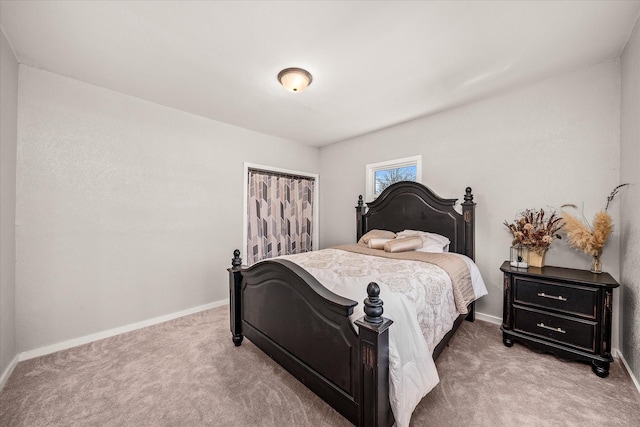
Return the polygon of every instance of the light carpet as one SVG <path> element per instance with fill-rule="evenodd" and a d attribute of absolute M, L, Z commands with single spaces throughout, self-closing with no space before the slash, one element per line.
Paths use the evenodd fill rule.
<path fill-rule="evenodd" d="M 347 426 L 351 424 L 246 340 L 237 349 L 232 343 L 228 325 L 228 306 L 214 309 L 38 358 L 19 363 L 0 394 L 0 426 Z M 441 382 L 417 407 L 412 418 L 411 426 L 625 426 L 640 425 L 640 396 L 620 361 L 612 363 L 610 376 L 603 380 L 592 373 L 588 364 L 562 361 L 550 355 L 536 353 L 519 344 L 504 348 L 498 326 L 480 321 L 464 323 L 437 362 Z"/>

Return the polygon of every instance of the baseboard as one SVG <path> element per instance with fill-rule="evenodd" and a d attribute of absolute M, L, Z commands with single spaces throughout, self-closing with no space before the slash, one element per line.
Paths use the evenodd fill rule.
<path fill-rule="evenodd" d="M 475 315 L 476 319 L 494 324 L 499 325 L 503 324 L 502 323 L 502 318 L 482 313 L 476 311 Z"/>
<path fill-rule="evenodd" d="M 633 382 L 639 394 L 640 394 L 640 383 L 636 377 L 635 376 L 623 355 L 620 351 L 619 349 L 614 349 L 613 353 L 616 356 L 621 360 Z"/>
<path fill-rule="evenodd" d="M 19 360 L 19 355 L 16 355 L 14 358 L 7 367 L 2 374 L 0 378 L 0 391 L 3 389 L 8 379 L 14 370 Z"/>
<path fill-rule="evenodd" d="M 168 321 L 185 316 L 228 304 L 230 300 L 226 299 L 211 303 L 157 317 L 116 328 L 89 335 L 38 348 L 20 353 L 17 357 L 19 361 L 27 360 L 56 352 L 121 334 Z"/>

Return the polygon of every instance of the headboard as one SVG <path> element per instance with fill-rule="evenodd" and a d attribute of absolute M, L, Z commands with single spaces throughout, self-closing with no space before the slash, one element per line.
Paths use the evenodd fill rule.
<path fill-rule="evenodd" d="M 451 240 L 449 251 L 463 254 L 473 259 L 475 250 L 474 239 L 475 207 L 471 188 L 467 186 L 462 205 L 462 214 L 458 213 L 454 207 L 458 199 L 445 199 L 440 197 L 427 187 L 419 183 L 407 181 L 401 181 L 388 186 L 379 196 L 376 200 L 365 204 L 361 195 L 356 208 L 356 217 L 357 239 L 370 230 L 377 229 L 389 230 L 396 232 L 408 229 L 426 231 L 444 235 Z"/>

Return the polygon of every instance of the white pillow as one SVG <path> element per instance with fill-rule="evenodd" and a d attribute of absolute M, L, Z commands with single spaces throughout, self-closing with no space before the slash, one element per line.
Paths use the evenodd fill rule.
<path fill-rule="evenodd" d="M 447 244 L 445 248 L 439 243 L 435 242 L 432 242 L 428 243 L 423 243 L 423 244 L 422 248 L 418 249 L 415 251 L 426 252 L 439 253 L 448 252 L 448 246 Z"/>
<path fill-rule="evenodd" d="M 447 237 L 434 233 L 427 232 L 416 230 L 405 230 L 398 233 L 397 238 L 413 236 L 418 236 L 422 238 L 423 242 L 422 248 L 416 249 L 417 251 L 428 252 L 435 252 L 439 253 L 444 252 L 448 252 L 450 241 Z"/>

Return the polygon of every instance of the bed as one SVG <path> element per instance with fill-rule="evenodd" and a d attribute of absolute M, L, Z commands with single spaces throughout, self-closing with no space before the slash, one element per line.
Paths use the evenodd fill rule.
<path fill-rule="evenodd" d="M 395 422 L 390 402 L 389 367 L 389 331 L 394 321 L 384 317 L 384 294 L 373 280 L 366 285 L 366 295 L 362 294 L 364 316 L 354 321 L 352 317 L 358 301 L 332 293 L 306 270 L 290 260 L 278 258 L 259 262 L 250 267 L 242 266 L 240 251 L 236 249 L 229 272 L 230 300 L 230 327 L 234 344 L 240 346 L 245 336 L 331 406 L 357 426 L 390 426 Z M 474 259 L 474 204 L 471 188 L 466 187 L 461 214 L 455 210 L 456 199 L 443 199 L 422 184 L 411 182 L 401 182 L 388 186 L 374 202 L 365 204 L 360 195 L 356 208 L 356 242 L 371 230 L 423 230 L 445 236 L 450 240 L 449 251 Z M 458 316 L 451 329 L 433 349 L 433 360 L 438 357 L 463 320 L 474 321 L 474 302 L 467 307 L 467 314 Z"/>

